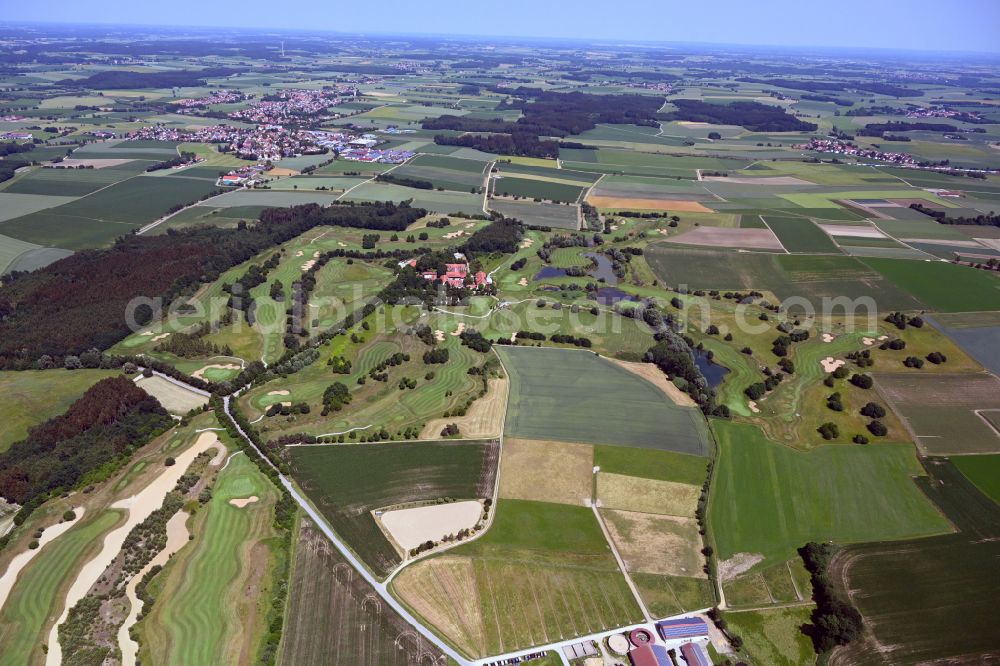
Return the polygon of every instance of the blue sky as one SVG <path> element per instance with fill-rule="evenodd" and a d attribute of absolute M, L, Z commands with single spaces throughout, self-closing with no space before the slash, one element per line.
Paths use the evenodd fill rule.
<path fill-rule="evenodd" d="M 669 41 L 797 46 L 1000 52 L 1000 0 L 839 0 L 831 4 L 806 0 L 505 0 L 496 3 L 471 0 L 379 0 L 370 3 L 332 0 L 237 0 L 226 2 L 199 0 L 34 0 L 30 2 L 0 1 L 0 20 L 221 26 L 340 31 L 538 37 L 584 38 L 618 41 Z"/>

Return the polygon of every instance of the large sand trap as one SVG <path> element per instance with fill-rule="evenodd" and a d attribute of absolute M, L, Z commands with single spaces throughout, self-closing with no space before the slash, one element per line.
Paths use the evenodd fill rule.
<path fill-rule="evenodd" d="M 308 271 L 316 265 L 316 260 L 311 259 L 302 264 L 301 269 L 304 273 Z"/>
<path fill-rule="evenodd" d="M 871 346 L 873 345 L 875 341 L 873 338 L 869 337 L 863 337 L 862 339 L 862 343 L 866 346 Z"/>
<path fill-rule="evenodd" d="M 690 200 L 622 197 L 597 195 L 592 195 L 587 198 L 587 202 L 594 207 L 621 210 L 660 210 L 682 212 L 695 212 L 710 213 L 714 212 L 699 202 Z"/>
<path fill-rule="evenodd" d="M 754 249 L 782 250 L 783 246 L 773 232 L 769 229 L 741 228 L 724 228 L 700 226 L 670 238 L 665 242 L 690 245 L 714 247 L 728 247 Z"/>
<path fill-rule="evenodd" d="M 156 342 L 166 338 L 170 336 L 170 333 L 162 333 L 152 338 L 151 342 Z"/>
<path fill-rule="evenodd" d="M 257 502 L 259 500 L 259 496 L 254 495 L 246 498 L 234 498 L 229 500 L 229 504 L 239 508 L 243 508 L 250 504 Z"/>
<path fill-rule="evenodd" d="M 520 247 L 524 249 L 529 248 L 533 245 L 535 241 L 530 238 L 526 238 L 528 239 L 525 239 L 521 242 Z"/>
<path fill-rule="evenodd" d="M 102 548 L 98 554 L 84 565 L 67 593 L 62 614 L 49 632 L 46 666 L 59 666 L 62 662 L 61 646 L 58 640 L 58 626 L 64 622 L 70 609 L 85 596 L 87 592 L 101 576 L 121 550 L 127 536 L 134 527 L 146 519 L 161 506 L 166 495 L 177 483 L 198 455 L 218 445 L 218 438 L 214 432 L 200 433 L 195 443 L 176 456 L 174 465 L 163 467 L 162 473 L 137 494 L 114 503 L 110 508 L 125 510 L 129 513 L 125 523 L 105 536 Z"/>
<path fill-rule="evenodd" d="M 748 402 L 748 406 L 752 413 L 760 413 L 760 409 L 756 401 L 752 400 Z"/>
<path fill-rule="evenodd" d="M 445 338 L 445 334 L 443 330 L 438 329 L 434 331 L 435 339 L 439 342 L 444 342 Z"/>
<path fill-rule="evenodd" d="M 191 376 L 198 379 L 204 379 L 204 373 L 209 370 L 213 369 L 228 370 L 240 370 L 241 366 L 237 364 L 210 364 L 196 371 Z"/>
<path fill-rule="evenodd" d="M 470 529 L 476 525 L 482 514 L 483 508 L 479 501 L 470 500 L 464 501 L 388 511 L 379 516 L 382 525 L 400 547 L 407 551 L 427 541 L 438 541 L 445 536 L 455 534 L 463 529 Z"/>
<path fill-rule="evenodd" d="M 38 539 L 39 547 L 35 549 L 30 549 L 20 553 L 12 559 L 6 570 L 0 578 L 0 609 L 1 611 L 19 574 L 28 563 L 41 552 L 46 545 L 78 523 L 85 513 L 85 506 L 73 509 L 77 516 L 75 520 L 62 522 L 43 529 L 42 537 Z"/>
<path fill-rule="evenodd" d="M 653 384 L 673 402 L 678 405 L 687 406 L 695 406 L 693 399 L 667 378 L 665 374 L 654 364 L 637 362 L 628 362 L 615 359 L 610 359 L 616 364 L 634 374 L 638 375 Z"/>
<path fill-rule="evenodd" d="M 835 336 L 829 333 L 823 333 L 821 337 L 824 343 L 828 343 L 832 342 L 835 338 Z"/>
<path fill-rule="evenodd" d="M 825 373 L 831 373 L 840 367 L 845 365 L 846 361 L 839 359 L 835 359 L 832 357 L 827 357 L 819 361 Z"/>
<path fill-rule="evenodd" d="M 448 233 L 443 236 L 444 239 L 452 239 L 463 236 L 465 232 L 462 230 L 452 232 Z"/>
<path fill-rule="evenodd" d="M 461 335 L 464 331 L 466 327 L 465 326 L 464 321 L 463 323 L 459 323 L 457 329 L 451 333 L 451 335 L 456 337 Z"/>
<path fill-rule="evenodd" d="M 141 570 L 129 580 L 125 592 L 131 606 L 123 625 L 119 629 L 117 635 L 118 644 L 122 654 L 122 666 L 135 666 L 139 646 L 130 638 L 129 629 L 135 624 L 142 609 L 143 603 L 136 595 L 136 587 L 153 566 L 164 566 L 171 556 L 189 542 L 189 534 L 186 525 L 189 514 L 182 510 L 174 514 L 166 523 L 166 543 L 164 548 Z"/>
<path fill-rule="evenodd" d="M 271 396 L 285 396 L 290 395 L 290 390 L 277 390 L 271 391 L 266 395 Z"/>

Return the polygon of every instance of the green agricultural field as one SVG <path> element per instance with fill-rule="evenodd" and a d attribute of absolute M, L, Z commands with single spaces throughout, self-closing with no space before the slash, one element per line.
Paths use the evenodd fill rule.
<path fill-rule="evenodd" d="M 472 188 L 478 188 L 482 187 L 488 162 L 476 160 L 463 159 L 439 155 L 420 155 L 392 171 L 392 175 L 430 181 L 436 188 L 441 187 L 445 189 L 467 192 Z"/>
<path fill-rule="evenodd" d="M 785 249 L 793 253 L 839 253 L 837 246 L 824 231 L 807 219 L 769 215 L 764 217 L 768 226 L 778 237 Z"/>
<path fill-rule="evenodd" d="M 862 260 L 866 265 L 877 271 L 888 281 L 911 294 L 932 309 L 944 312 L 968 312 L 990 310 L 1000 310 L 1000 278 L 995 274 L 968 267 L 939 262 L 917 262 L 902 260 L 869 258 Z"/>
<path fill-rule="evenodd" d="M 269 597 L 268 589 L 273 583 L 269 569 L 280 556 L 267 541 L 273 537 L 273 507 L 279 496 L 276 488 L 245 455 L 236 455 L 220 473 L 212 490 L 212 502 L 195 516 L 190 526 L 195 538 L 190 545 L 178 552 L 155 581 L 156 604 L 138 626 L 141 637 L 140 659 L 144 662 L 154 654 L 161 663 L 183 665 L 194 664 L 231 663 L 244 653 L 255 654 L 267 636 L 262 621 L 268 609 L 258 602 Z M 255 496 L 259 499 L 241 508 L 231 504 L 229 500 Z M 255 589 L 251 598 L 245 593 L 249 585 Z"/>
<path fill-rule="evenodd" d="M 66 196 L 61 196 L 30 194 L 18 194 L 7 191 L 0 191 L 0 229 L 2 229 L 2 222 L 42 210 L 58 206 L 72 201 L 74 197 Z"/>
<path fill-rule="evenodd" d="M 651 479 L 676 482 L 700 486 L 705 480 L 707 472 L 707 461 L 703 457 L 662 450 L 649 449 L 640 451 L 633 448 L 616 446 L 599 445 L 594 447 L 594 465 L 600 467 L 602 472 Z"/>
<path fill-rule="evenodd" d="M 592 352 L 575 350 L 497 347 L 511 380 L 510 397 L 505 431 L 508 435 L 533 439 L 626 445 L 704 455 L 707 450 L 707 433 L 701 412 L 695 408 L 675 405 L 652 384 Z"/>
<path fill-rule="evenodd" d="M 43 548 L 31 563 L 23 570 L 12 588 L 0 615 L 0 643 L 4 646 L 0 653 L 0 666 L 22 666 L 28 663 L 44 662 L 41 646 L 47 643 L 46 624 L 60 615 L 64 604 L 59 591 L 65 592 L 69 577 L 99 550 L 102 537 L 121 521 L 123 514 L 119 511 L 104 511 L 95 516 L 88 516 Z"/>
<path fill-rule="evenodd" d="M 493 192 L 499 196 L 522 197 L 532 199 L 539 199 L 556 202 L 564 202 L 573 203 L 577 202 L 584 188 L 578 185 L 555 182 L 537 179 L 533 179 L 505 176 L 493 181 Z"/>
<path fill-rule="evenodd" d="M 849 589 L 852 600 L 864 617 L 872 637 L 882 649 L 875 649 L 867 635 L 843 650 L 844 663 L 881 665 L 888 658 L 894 663 L 913 664 L 956 660 L 980 663 L 987 654 L 996 654 L 1000 647 L 1000 637 L 995 630 L 993 602 L 1000 590 L 1000 579 L 996 575 L 996 563 L 1000 555 L 1000 506 L 981 493 L 948 460 L 931 458 L 928 465 L 931 477 L 920 481 L 923 490 L 958 529 L 959 533 L 923 539 L 851 545 L 835 558 L 832 565 L 837 581 L 843 581 Z"/>
<path fill-rule="evenodd" d="M 985 455 L 981 456 L 952 456 L 951 461 L 980 491 L 1000 504 L 1000 455 Z"/>
<path fill-rule="evenodd" d="M 637 622 L 641 615 L 590 508 L 520 500 L 500 500 L 493 526 L 482 538 L 404 569 L 393 581 L 392 592 L 463 652 L 475 658 Z M 447 594 L 446 589 L 461 590 L 460 594 Z"/>
<path fill-rule="evenodd" d="M 156 219 L 178 204 L 193 202 L 214 189 L 214 184 L 204 180 L 170 177 L 137 177 L 120 182 L 94 193 L 58 207 L 20 217 L 6 222 L 0 227 L 5 234 L 42 245 L 73 249 L 105 244 L 139 226 Z"/>
<path fill-rule="evenodd" d="M 24 438 L 30 428 L 62 413 L 91 386 L 101 379 L 119 374 L 118 371 L 81 369 L 73 371 L 59 370 L 0 372 L 0 392 L 4 397 L 0 410 L 0 451 L 6 450 L 11 444 Z"/>
<path fill-rule="evenodd" d="M 151 162 L 143 161 L 133 161 L 125 164 L 97 169 L 59 169 L 39 168 L 16 180 L 13 184 L 6 188 L 4 192 L 47 196 L 77 197 L 86 195 L 113 184 L 133 177 L 143 172 Z"/>
<path fill-rule="evenodd" d="M 381 576 L 388 574 L 400 561 L 400 557 L 382 533 L 369 512 L 374 509 L 394 505 L 442 498 L 469 499 L 492 496 L 497 460 L 496 443 L 443 441 L 435 442 L 305 446 L 290 448 L 293 476 L 333 528 L 374 572 Z"/>
<path fill-rule="evenodd" d="M 706 579 L 631 572 L 629 573 L 650 613 L 657 618 L 664 618 L 686 612 L 712 607 L 716 602 L 711 582 Z"/>
<path fill-rule="evenodd" d="M 482 214 L 483 195 L 470 193 L 467 188 L 464 192 L 458 191 L 445 191 L 423 190 L 385 183 L 372 182 L 360 186 L 350 192 L 344 199 L 354 201 L 400 201 L 412 199 L 412 206 L 426 209 L 430 211 L 445 214 L 463 213 L 471 215 Z"/>
<path fill-rule="evenodd" d="M 785 561 L 809 540 L 851 542 L 930 535 L 948 532 L 951 526 L 923 496 L 910 477 L 923 473 L 911 446 L 899 444 L 871 444 L 866 447 L 826 446 L 805 454 L 768 441 L 757 427 L 716 420 L 713 424 L 721 448 L 713 485 L 709 519 L 720 559 L 725 560 L 739 553 L 760 554 L 764 564 Z"/>
<path fill-rule="evenodd" d="M 504 199 L 491 199 L 488 203 L 488 209 L 499 212 L 505 216 L 521 220 L 526 224 L 536 226 L 546 226 L 558 229 L 577 230 L 580 224 L 578 208 L 572 205 L 549 203 L 537 203 L 523 200 L 519 201 Z"/>

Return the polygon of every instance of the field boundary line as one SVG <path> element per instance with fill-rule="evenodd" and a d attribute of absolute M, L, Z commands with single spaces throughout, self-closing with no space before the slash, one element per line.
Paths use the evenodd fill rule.
<path fill-rule="evenodd" d="M 762 214 L 759 214 L 758 217 L 765 226 L 772 234 L 778 242 L 785 254 L 791 254 L 784 245 L 780 238 L 770 227 Z"/>
<path fill-rule="evenodd" d="M 611 537 L 609 532 L 597 507 L 595 502 L 591 501 L 591 506 L 592 510 L 599 525 L 606 541 L 610 547 L 618 566 L 642 613 L 645 620 L 652 623 L 653 619 L 640 595 L 636 586 L 629 573 L 616 545 Z"/>
<path fill-rule="evenodd" d="M 402 166 L 415 159 L 417 155 L 414 156 L 380 173 L 378 173 L 366 180 L 353 186 L 345 191 L 335 199 L 336 203 L 340 201 L 352 191 L 357 188 L 374 181 L 380 176 L 389 173 L 399 167 Z"/>

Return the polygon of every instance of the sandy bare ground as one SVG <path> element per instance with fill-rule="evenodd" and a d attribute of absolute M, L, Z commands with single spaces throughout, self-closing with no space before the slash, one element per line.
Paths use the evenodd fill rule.
<path fill-rule="evenodd" d="M 753 249 L 783 250 L 783 246 L 773 232 L 769 229 L 739 228 L 721 228 L 700 226 L 667 239 L 668 243 L 715 247 L 729 247 Z"/>
<path fill-rule="evenodd" d="M 400 598 L 456 645 L 472 655 L 481 657 L 487 651 L 486 632 L 475 571 L 472 559 L 467 557 L 454 557 L 447 555 L 424 560 L 402 570 L 393 582 L 393 588 Z"/>
<path fill-rule="evenodd" d="M 105 536 L 101 551 L 83 566 L 66 595 L 63 611 L 58 621 L 53 625 L 48 638 L 48 651 L 46 657 L 46 666 L 59 666 L 62 662 L 61 647 L 58 640 L 58 626 L 64 622 L 70 609 L 85 596 L 87 592 L 100 577 L 118 554 L 131 530 L 146 519 L 161 506 L 166 495 L 177 483 L 197 456 L 211 448 L 218 446 L 218 438 L 214 432 L 200 433 L 195 443 L 176 456 L 174 466 L 164 466 L 162 473 L 137 494 L 114 503 L 111 508 L 127 511 L 128 517 L 124 523 Z"/>
<path fill-rule="evenodd" d="M 273 177 L 294 176 L 299 174 L 299 172 L 292 169 L 286 168 L 275 167 L 266 172 L 267 176 Z"/>
<path fill-rule="evenodd" d="M 594 207 L 622 210 L 664 210 L 682 212 L 695 212 L 712 213 L 713 211 L 697 201 L 668 199 L 620 197 L 597 195 L 592 194 L 587 198 L 587 202 Z"/>
<path fill-rule="evenodd" d="M 653 384 L 677 405 L 686 406 L 695 406 L 693 399 L 685 392 L 676 387 L 656 365 L 650 363 L 630 362 L 614 359 L 609 359 L 621 367 L 645 379 Z"/>
<path fill-rule="evenodd" d="M 75 520 L 58 523 L 44 529 L 42 536 L 38 539 L 39 547 L 35 549 L 30 549 L 20 553 L 13 558 L 6 570 L 0 578 L 0 609 L 1 611 L 19 574 L 27 564 L 39 554 L 46 545 L 78 523 L 85 513 L 85 506 L 72 509 L 77 515 Z"/>
<path fill-rule="evenodd" d="M 727 560 L 719 562 L 718 573 L 719 577 L 724 581 L 730 580 L 749 570 L 758 563 L 764 560 L 763 556 L 759 554 L 742 552 L 735 554 Z"/>
<path fill-rule="evenodd" d="M 825 373 L 832 373 L 838 368 L 845 365 L 847 363 L 842 359 L 835 359 L 832 357 L 827 357 L 819 361 Z"/>
<path fill-rule="evenodd" d="M 504 442 L 502 457 L 503 473 L 500 478 L 499 494 L 501 498 L 531 500 L 584 506 L 588 504 L 592 493 L 593 465 L 593 450 L 591 445 L 553 441 L 507 438 Z"/>
<path fill-rule="evenodd" d="M 238 508 L 243 508 L 250 504 L 254 503 L 259 501 L 259 497 L 255 495 L 245 498 L 234 498 L 229 500 L 229 504 L 230 504 Z"/>
<path fill-rule="evenodd" d="M 698 531 L 697 521 L 693 519 L 625 511 L 603 510 L 602 514 L 614 542 L 629 571 L 634 572 L 701 578 L 707 577 L 702 568 L 703 558 L 700 553 L 702 546 Z"/>
<path fill-rule="evenodd" d="M 468 438 L 490 438 L 499 436 L 503 419 L 505 415 L 509 381 L 505 378 L 494 378 L 489 380 L 489 386 L 486 395 L 474 401 L 464 416 L 444 417 L 429 421 L 424 427 L 421 433 L 421 439 L 436 439 L 441 437 L 441 431 L 447 424 L 454 423 L 458 425 L 462 436 Z"/>
<path fill-rule="evenodd" d="M 694 517 L 701 488 L 695 485 L 615 474 L 601 471 L 597 479 L 597 496 L 601 507 L 608 509 L 615 509 L 690 518 Z"/>
<path fill-rule="evenodd" d="M 136 595 L 136 588 L 146 574 L 155 566 L 164 566 L 171 556 L 182 548 L 189 540 L 189 534 L 186 524 L 189 514 L 181 509 L 166 522 L 166 545 L 146 566 L 130 579 L 125 589 L 126 595 L 131 604 L 129 613 L 117 633 L 117 641 L 122 654 L 122 666 L 135 666 L 139 647 L 130 637 L 129 630 L 137 622 L 138 616 L 142 609 L 143 603 Z"/>
<path fill-rule="evenodd" d="M 814 185 L 814 183 L 795 177 L 791 176 L 755 177 L 728 177 L 704 176 L 701 180 L 705 181 L 722 182 L 735 184 L 750 185 L 792 186 L 807 185 Z"/>
<path fill-rule="evenodd" d="M 66 168 L 89 167 L 96 169 L 100 169 L 117 166 L 131 162 L 133 159 L 114 159 L 116 158 L 100 159 L 66 158 L 58 163 L 47 163 L 56 168 Z"/>
<path fill-rule="evenodd" d="M 995 250 L 1000 250 L 1000 239 L 994 238 L 975 238 L 974 240 L 978 242 L 983 245 Z"/>
<path fill-rule="evenodd" d="M 835 237 L 839 236 L 863 238 L 884 238 L 885 234 L 878 229 L 874 227 L 866 225 L 843 225 L 821 224 L 820 227 L 830 235 Z"/>
<path fill-rule="evenodd" d="M 204 373 L 209 370 L 213 369 L 228 370 L 240 370 L 241 366 L 237 364 L 210 364 L 196 371 L 192 374 L 192 377 L 200 379 L 204 379 Z"/>
<path fill-rule="evenodd" d="M 446 536 L 455 534 L 463 529 L 470 529 L 476 525 L 482 515 L 483 507 L 477 499 L 441 504 L 437 504 L 387 511 L 377 518 L 399 546 L 406 552 L 427 541 L 438 541 Z"/>
<path fill-rule="evenodd" d="M 141 388 L 154 397 L 171 413 L 183 415 L 192 409 L 201 407 L 208 402 L 208 397 L 196 393 L 156 375 L 149 377 L 142 377 L 135 383 Z"/>

